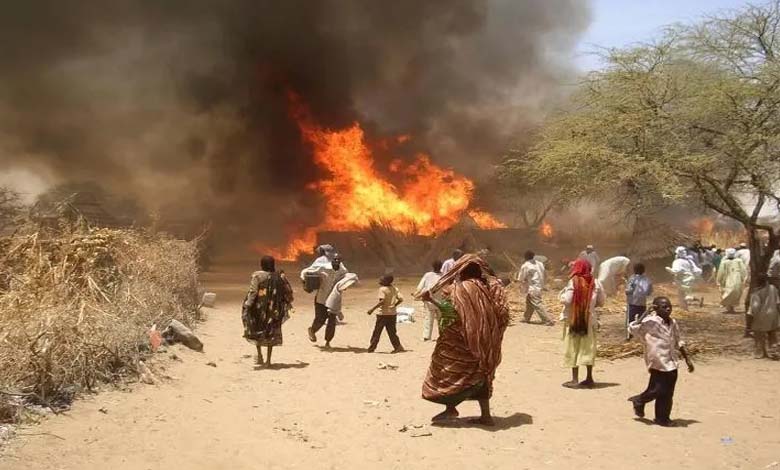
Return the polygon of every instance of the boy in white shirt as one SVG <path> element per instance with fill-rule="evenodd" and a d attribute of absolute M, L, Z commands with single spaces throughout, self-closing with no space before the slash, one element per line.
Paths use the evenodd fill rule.
<path fill-rule="evenodd" d="M 645 351 L 645 362 L 650 374 L 649 382 L 645 391 L 628 399 L 633 403 L 635 415 L 641 418 L 644 417 L 644 408 L 646 403 L 655 400 L 655 423 L 662 426 L 673 426 L 670 416 L 673 403 L 673 396 L 678 374 L 678 350 L 684 359 L 690 372 L 694 372 L 694 366 L 685 348 L 685 343 L 681 340 L 679 328 L 676 321 L 671 318 L 672 308 L 670 300 L 665 297 L 656 297 L 650 310 L 631 323 L 628 328 L 629 334 L 643 342 Z"/>

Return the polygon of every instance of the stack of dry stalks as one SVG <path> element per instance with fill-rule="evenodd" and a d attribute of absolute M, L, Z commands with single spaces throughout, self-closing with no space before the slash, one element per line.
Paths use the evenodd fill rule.
<path fill-rule="evenodd" d="M 134 373 L 149 341 L 148 331 L 153 324 L 163 328 L 173 318 L 191 325 L 198 317 L 196 243 L 128 230 L 76 228 L 70 227 L 53 234 L 33 232 L 0 240 L 0 394 L 0 409 L 5 396 L 24 396 L 49 406 L 81 389 L 91 390 L 100 382 L 110 382 Z"/>

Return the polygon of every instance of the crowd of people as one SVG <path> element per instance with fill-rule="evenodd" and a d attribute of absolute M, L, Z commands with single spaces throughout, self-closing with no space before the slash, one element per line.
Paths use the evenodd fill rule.
<path fill-rule="evenodd" d="M 446 408 L 432 419 L 438 423 L 458 417 L 457 406 L 465 400 L 477 400 L 482 411 L 477 424 L 491 425 L 490 402 L 496 369 L 501 361 L 501 343 L 510 318 L 508 299 L 510 279 L 500 279 L 481 255 L 454 250 L 450 259 L 435 262 L 422 277 L 411 297 L 424 303 L 422 340 L 431 342 L 437 329 L 436 343 L 422 388 L 422 397 Z M 562 385 L 568 388 L 593 388 L 596 384 L 593 373 L 597 352 L 598 312 L 607 297 L 617 295 L 622 285 L 626 300 L 626 340 L 634 338 L 644 343 L 645 360 L 650 376 L 646 391 L 630 398 L 636 415 L 643 418 L 645 403 L 655 400 L 655 422 L 665 426 L 671 424 L 670 413 L 680 357 L 684 359 L 690 372 L 694 370 L 677 324 L 671 317 L 672 303 L 667 297 L 655 297 L 648 309 L 648 302 L 653 294 L 653 284 L 642 263 L 633 263 L 626 255 L 615 256 L 602 261 L 593 246 L 588 246 L 575 260 L 566 262 L 567 279 L 559 294 L 563 344 L 563 365 L 571 371 L 571 379 Z M 282 326 L 292 309 L 293 291 L 285 274 L 276 270 L 274 258 L 262 257 L 260 270 L 252 274 L 249 290 L 243 305 L 244 337 L 257 346 L 257 362 L 260 367 L 271 367 L 272 348 L 282 344 Z M 696 282 L 715 281 L 721 288 L 723 306 L 731 313 L 738 304 L 749 275 L 743 249 L 689 248 L 679 247 L 669 269 L 680 294 L 679 305 L 686 310 L 694 299 L 693 290 Z M 325 350 L 330 348 L 342 315 L 342 298 L 346 290 L 358 281 L 357 275 L 349 272 L 336 250 L 330 244 L 318 247 L 318 258 L 299 274 L 305 291 L 314 294 L 314 316 L 307 333 L 311 342 L 317 342 L 317 333 L 325 326 Z M 780 295 L 768 276 L 780 270 L 780 254 L 776 253 L 769 275 L 761 275 L 749 297 L 749 316 L 756 343 L 756 353 L 764 357 L 775 340 L 780 316 Z M 376 314 L 376 322 L 366 350 L 371 353 L 377 349 L 383 332 L 387 333 L 394 353 L 404 352 L 397 330 L 398 309 L 404 298 L 390 274 L 380 277 L 376 303 L 366 313 Z M 545 258 L 528 250 L 514 278 L 525 298 L 525 310 L 521 320 L 528 323 L 537 314 L 544 325 L 556 325 L 543 302 L 546 279 Z M 585 369 L 585 378 L 580 381 L 581 368 Z M 264 360 L 261 347 L 268 349 Z M 631 265 L 633 274 L 626 276 Z"/>

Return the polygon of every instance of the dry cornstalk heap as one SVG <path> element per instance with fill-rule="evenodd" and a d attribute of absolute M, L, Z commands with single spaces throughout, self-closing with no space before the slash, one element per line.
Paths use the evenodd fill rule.
<path fill-rule="evenodd" d="M 198 317 L 196 242 L 188 242 L 131 230 L 93 229 L 75 226 L 48 233 L 31 231 L 0 240 L 0 399 L 0 421 L 14 419 L 9 403 L 19 403 L 19 397 L 51 407 L 68 400 L 80 389 L 92 390 L 100 382 L 110 382 L 136 373 L 139 360 L 148 354 L 149 328 L 155 324 L 165 326 L 173 318 L 191 325 Z"/>

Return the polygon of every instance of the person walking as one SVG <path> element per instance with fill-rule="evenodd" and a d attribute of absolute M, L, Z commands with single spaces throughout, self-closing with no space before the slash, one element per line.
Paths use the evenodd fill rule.
<path fill-rule="evenodd" d="M 264 256 L 260 262 L 260 270 L 252 273 L 249 289 L 244 301 L 242 313 L 242 319 L 244 326 L 244 338 L 256 345 L 257 353 L 256 363 L 260 366 L 270 367 L 273 347 L 283 345 L 282 325 L 289 317 L 293 301 L 293 291 L 283 272 L 277 272 L 275 266 L 275 259 L 270 256 Z M 266 359 L 264 362 L 262 351 L 264 345 L 267 349 Z"/>
<path fill-rule="evenodd" d="M 548 314 L 542 300 L 542 293 L 545 280 L 545 268 L 543 264 L 537 260 L 534 252 L 529 250 L 524 253 L 524 262 L 518 274 L 517 279 L 520 283 L 521 291 L 525 293 L 526 304 L 523 322 L 529 323 L 534 313 L 538 314 L 542 322 L 546 325 L 551 326 L 555 324 Z"/>
<path fill-rule="evenodd" d="M 397 314 L 396 307 L 404 300 L 397 288 L 393 285 L 394 277 L 391 275 L 386 275 L 379 279 L 380 286 L 378 303 L 366 312 L 370 315 L 376 310 L 380 308 L 380 312 L 376 316 L 375 326 L 370 341 L 368 352 L 374 352 L 378 345 L 383 330 L 386 330 L 391 343 L 393 347 L 393 353 L 398 353 L 404 351 L 397 334 Z"/>
<path fill-rule="evenodd" d="M 415 291 L 411 296 L 416 300 L 421 300 L 421 295 L 425 292 L 429 291 L 440 279 L 442 275 L 441 271 L 442 267 L 442 262 L 436 259 L 432 264 L 432 271 L 426 272 L 420 280 Z M 424 305 L 426 312 L 423 321 L 423 341 L 430 341 L 432 337 L 433 326 L 434 322 L 438 323 L 440 316 L 440 310 L 434 303 L 430 302 L 424 301 Z M 437 332 L 440 336 L 441 331 Z"/>
<path fill-rule="evenodd" d="M 570 279 L 566 287 L 561 291 L 560 300 L 565 306 L 561 314 L 561 318 L 564 322 L 563 340 L 564 344 L 564 365 L 572 370 L 572 380 L 562 385 L 568 388 L 590 388 L 594 386 L 593 369 L 596 356 L 596 337 L 598 326 L 598 316 L 596 308 L 603 305 L 606 299 L 601 283 L 592 276 L 590 263 L 586 260 L 581 258 L 575 262 L 570 274 Z M 584 381 L 579 382 L 579 368 L 584 366 L 587 370 L 587 375 Z"/>
<path fill-rule="evenodd" d="M 651 280 L 645 274 L 645 266 L 641 263 L 635 263 L 633 270 L 634 273 L 628 281 L 625 292 L 627 299 L 626 322 L 626 328 L 637 318 L 646 312 L 647 308 L 647 298 L 653 293 L 653 285 Z M 630 341 L 631 335 L 627 333 L 626 339 Z"/>
<path fill-rule="evenodd" d="M 320 278 L 320 283 L 315 295 L 314 304 L 314 319 L 307 331 L 310 342 L 317 342 L 316 334 L 323 326 L 327 324 L 325 332 L 325 348 L 331 348 L 331 342 L 335 335 L 336 327 L 338 320 L 338 314 L 334 312 L 330 312 L 327 306 L 327 301 L 337 283 L 343 279 L 347 274 L 346 267 L 342 264 L 340 254 L 334 253 L 329 263 L 327 259 L 321 263 L 316 263 L 300 272 L 302 281 L 307 274 L 317 274 Z"/>
<path fill-rule="evenodd" d="M 464 400 L 477 400 L 482 414 L 474 422 L 488 427 L 495 424 L 490 412 L 490 402 L 496 370 L 501 362 L 501 350 L 504 333 L 509 322 L 509 311 L 505 288 L 488 264 L 476 255 L 469 254 L 463 256 L 453 267 L 431 290 L 422 295 L 425 300 L 439 303 L 432 297 L 442 290 L 442 330 L 431 357 L 431 362 L 422 387 L 422 397 L 426 400 L 445 406 L 445 410 L 432 418 L 432 422 L 440 422 L 459 417 L 458 407 Z"/>
<path fill-rule="evenodd" d="M 693 289 L 696 279 L 701 276 L 702 270 L 689 258 L 687 249 L 683 246 L 678 246 L 675 251 L 675 259 L 670 267 L 665 270 L 674 276 L 674 281 L 677 286 L 680 306 L 685 311 L 689 311 L 689 302 L 698 300 L 693 294 Z M 703 306 L 703 296 L 700 300 L 700 307 Z"/>
<path fill-rule="evenodd" d="M 756 287 L 751 296 L 751 306 L 748 314 L 750 318 L 751 328 L 753 335 L 755 347 L 754 357 L 758 359 L 769 357 L 769 349 L 777 343 L 777 332 L 780 327 L 780 295 L 777 288 L 768 282 L 768 276 L 761 274 L 756 278 Z"/>
<path fill-rule="evenodd" d="M 594 245 L 587 245 L 585 249 L 579 254 L 578 258 L 586 260 L 590 264 L 591 268 L 591 273 L 594 277 L 598 277 L 601 260 L 599 255 L 596 251 Z"/>
<path fill-rule="evenodd" d="M 689 372 L 694 372 L 694 366 L 682 340 L 679 328 L 676 321 L 671 318 L 672 305 L 667 297 L 656 297 L 653 301 L 653 306 L 651 310 L 641 316 L 629 325 L 628 332 L 644 344 L 645 357 L 645 363 L 650 375 L 649 382 L 645 391 L 628 399 L 633 404 L 634 412 L 637 417 L 643 418 L 645 405 L 655 399 L 655 423 L 661 426 L 674 426 L 670 416 L 672 408 L 675 388 L 678 376 L 678 352 L 682 355 L 688 367 Z"/>
<path fill-rule="evenodd" d="M 732 314 L 736 313 L 734 308 L 739 304 L 748 276 L 747 268 L 741 258 L 737 256 L 737 251 L 732 248 L 726 249 L 726 258 L 722 260 L 716 278 L 721 294 L 721 303 L 727 310 L 723 313 Z"/>

